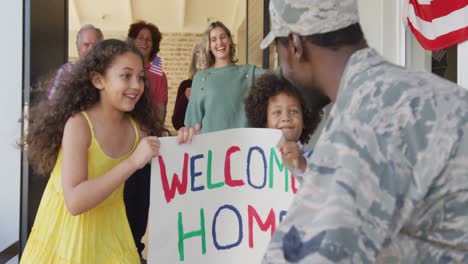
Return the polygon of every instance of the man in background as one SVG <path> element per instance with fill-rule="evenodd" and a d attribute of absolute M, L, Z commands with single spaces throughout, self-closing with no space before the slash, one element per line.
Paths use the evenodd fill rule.
<path fill-rule="evenodd" d="M 77 33 L 76 42 L 79 58 L 81 58 L 87 54 L 91 50 L 94 45 L 103 40 L 103 35 L 100 29 L 95 27 L 90 24 L 84 24 Z M 51 99 L 56 91 L 59 82 L 64 76 L 66 74 L 70 73 L 75 62 L 76 61 L 72 61 L 64 64 L 59 68 L 51 86 L 50 87 L 47 94 L 49 100 Z"/>

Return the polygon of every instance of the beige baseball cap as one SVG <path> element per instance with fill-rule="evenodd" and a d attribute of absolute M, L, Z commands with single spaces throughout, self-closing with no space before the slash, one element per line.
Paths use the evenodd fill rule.
<path fill-rule="evenodd" d="M 341 29 L 356 23 L 359 21 L 357 5 L 356 0 L 270 0 L 269 8 L 272 28 L 268 35 L 264 38 L 260 46 L 262 50 L 267 47 L 278 37 L 286 37 L 292 32 L 305 36 L 321 33 L 325 33 Z"/>

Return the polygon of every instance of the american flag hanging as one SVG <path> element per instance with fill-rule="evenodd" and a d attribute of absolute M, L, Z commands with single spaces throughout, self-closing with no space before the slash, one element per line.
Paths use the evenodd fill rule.
<path fill-rule="evenodd" d="M 161 76 L 163 75 L 162 64 L 162 59 L 158 56 L 156 56 L 153 61 L 149 69 L 149 71 Z"/>
<path fill-rule="evenodd" d="M 423 48 L 427 50 L 439 50 L 462 42 L 468 39 L 468 0 L 409 0 L 408 11 L 408 23 L 413 33 Z"/>

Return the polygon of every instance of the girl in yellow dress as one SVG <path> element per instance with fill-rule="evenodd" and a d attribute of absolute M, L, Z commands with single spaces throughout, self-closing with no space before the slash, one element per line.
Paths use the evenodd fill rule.
<path fill-rule="evenodd" d="M 110 39 L 100 42 L 80 61 L 74 67 L 72 73 L 61 81 L 57 96 L 51 101 L 43 102 L 31 111 L 29 130 L 25 143 L 28 148 L 28 155 L 38 173 L 47 174 L 51 172 L 49 181 L 42 198 L 32 230 L 21 259 L 22 263 L 140 263 L 139 258 L 127 220 L 123 198 L 123 183 L 138 169 L 142 167 L 158 155 L 160 144 L 158 137 L 163 135 L 164 129 L 152 109 L 150 95 L 145 82 L 143 59 L 138 49 L 134 46 L 123 41 Z"/>

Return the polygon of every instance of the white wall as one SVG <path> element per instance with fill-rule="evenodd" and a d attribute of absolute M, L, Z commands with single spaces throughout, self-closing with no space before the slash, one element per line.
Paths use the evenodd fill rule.
<path fill-rule="evenodd" d="M 467 57 L 468 59 L 468 41 L 464 41 L 458 45 L 458 47 L 457 72 L 458 70 L 457 76 L 458 80 L 457 81 L 459 85 L 467 89 L 468 89 L 468 62 Z"/>
<path fill-rule="evenodd" d="M 414 37 L 409 28 L 405 29 L 404 21 L 406 16 L 403 10 L 403 6 L 406 0 L 358 0 L 360 22 L 369 45 L 374 48 L 388 60 L 392 62 L 406 67 L 410 69 L 425 71 L 431 71 L 431 59 L 430 52 L 424 50 Z"/>
<path fill-rule="evenodd" d="M 408 28 L 406 33 L 407 39 L 406 47 L 407 53 L 407 68 L 414 70 L 432 72 L 431 57 L 431 52 L 424 49 L 419 43 L 414 36 L 410 29 Z"/>
<path fill-rule="evenodd" d="M 402 44 L 404 41 L 404 28 L 402 20 L 402 5 L 404 0 L 358 0 L 360 22 L 369 45 L 374 48 L 387 59 L 395 64 L 405 65 L 405 48 Z"/>
<path fill-rule="evenodd" d="M 22 1 L 14 0 L 2 0 L 2 7 L 0 10 L 0 25 L 4 25 L 0 45 L 0 88 L 2 96 L 0 96 L 0 122 L 2 123 L 0 131 L 0 212 L 0 251 L 2 251 L 13 243 L 19 240 L 19 219 L 20 179 L 20 152 L 15 143 L 19 140 L 21 127 L 18 121 L 21 116 L 22 72 L 22 26 L 23 22 L 22 7 Z"/>
<path fill-rule="evenodd" d="M 368 43 L 372 47 L 381 53 L 383 48 L 383 30 L 382 32 L 383 25 L 383 21 L 382 17 L 383 11 L 383 7 L 382 0 L 358 0 L 359 16 L 361 25 Z"/>

